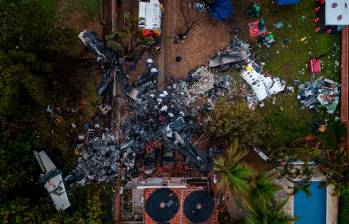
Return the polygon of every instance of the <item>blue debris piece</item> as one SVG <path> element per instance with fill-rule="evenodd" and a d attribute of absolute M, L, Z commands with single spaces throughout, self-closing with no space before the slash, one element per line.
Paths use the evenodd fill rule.
<path fill-rule="evenodd" d="M 284 26 L 282 22 L 277 22 L 279 23 L 274 24 L 274 26 L 276 29 L 280 29 Z"/>
<path fill-rule="evenodd" d="M 321 107 L 326 107 L 327 113 L 331 114 L 335 112 L 340 99 L 340 86 L 338 83 L 328 79 L 320 78 L 316 80 L 311 82 L 306 82 L 304 86 L 297 97 L 306 108 L 311 109 L 315 109 Z"/>
<path fill-rule="evenodd" d="M 178 118 L 173 122 L 169 124 L 169 127 L 177 132 L 180 132 L 185 126 L 185 122 L 183 118 L 181 117 Z"/>
<path fill-rule="evenodd" d="M 211 7 L 211 14 L 214 19 L 221 20 L 225 20 L 229 18 L 232 13 L 233 9 L 233 8 L 232 4 L 230 0 L 215 0 Z"/>
<path fill-rule="evenodd" d="M 300 3 L 300 0 L 276 0 L 276 3 L 279 5 L 291 5 Z"/>

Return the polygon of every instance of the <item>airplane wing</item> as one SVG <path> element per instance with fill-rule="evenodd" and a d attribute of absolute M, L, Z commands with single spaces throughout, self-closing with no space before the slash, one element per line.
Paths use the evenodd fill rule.
<path fill-rule="evenodd" d="M 34 151 L 34 155 L 38 162 L 42 170 L 45 174 L 49 173 L 49 172 L 54 170 L 57 169 L 53 162 L 51 160 L 46 153 L 47 152 L 42 151 L 38 152 L 39 151 Z"/>

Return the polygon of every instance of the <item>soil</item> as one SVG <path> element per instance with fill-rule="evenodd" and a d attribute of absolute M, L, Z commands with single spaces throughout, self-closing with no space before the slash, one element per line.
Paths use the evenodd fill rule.
<path fill-rule="evenodd" d="M 192 70 L 207 63 L 212 54 L 216 51 L 227 46 L 232 38 L 230 32 L 234 26 L 243 30 L 247 29 L 248 19 L 245 14 L 246 8 L 252 2 L 248 1 L 234 3 L 234 15 L 227 21 L 219 21 L 212 19 L 207 13 L 198 13 L 193 10 L 187 2 L 194 2 L 191 0 L 167 0 L 163 1 L 164 11 L 162 21 L 162 34 L 161 47 L 162 51 L 160 55 L 154 59 L 158 66 L 160 72 L 158 82 L 160 87 L 164 88 L 166 80 L 170 77 L 174 79 L 183 79 Z M 118 23 L 123 22 L 122 16 L 125 12 L 129 12 L 132 16 L 137 16 L 138 12 L 138 4 L 136 0 L 125 1 L 118 5 Z M 183 12 L 190 21 L 197 21 L 192 30 L 188 33 L 187 38 L 184 43 L 174 44 L 174 37 L 180 32 L 185 31 L 185 22 L 183 16 Z M 131 82 L 135 81 L 138 75 L 144 72 L 144 64 L 149 55 L 145 55 L 142 60 L 137 62 L 135 71 L 130 71 L 126 67 Z M 176 56 L 182 56 L 182 61 L 176 62 Z M 181 6 L 185 2 L 188 6 L 184 11 Z"/>
<path fill-rule="evenodd" d="M 227 46 L 231 38 L 229 32 L 229 26 L 227 23 L 216 21 L 212 19 L 204 13 L 197 13 L 192 9 L 187 9 L 193 11 L 188 13 L 190 13 L 198 15 L 194 19 L 199 21 L 194 26 L 192 30 L 188 33 L 187 38 L 184 43 L 175 44 L 173 38 L 166 38 L 167 37 L 174 37 L 179 32 L 184 32 L 181 30 L 185 29 L 185 23 L 182 15 L 180 3 L 183 1 L 169 0 L 164 2 L 164 8 L 165 8 L 163 24 L 164 29 L 163 33 L 165 37 L 164 42 L 164 73 L 176 79 L 183 79 L 189 71 L 205 63 L 216 50 Z M 178 62 L 175 61 L 176 56 L 182 56 L 182 61 Z"/>

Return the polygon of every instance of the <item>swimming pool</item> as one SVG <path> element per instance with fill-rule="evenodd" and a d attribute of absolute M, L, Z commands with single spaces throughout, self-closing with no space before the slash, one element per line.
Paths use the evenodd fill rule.
<path fill-rule="evenodd" d="M 321 181 L 312 181 L 312 183 L 310 186 L 310 190 L 312 194 L 311 197 L 308 198 L 303 191 L 301 192 L 297 192 L 294 196 L 294 216 L 299 217 L 295 224 L 326 224 L 327 202 L 326 200 L 327 196 L 327 188 L 319 188 Z"/>

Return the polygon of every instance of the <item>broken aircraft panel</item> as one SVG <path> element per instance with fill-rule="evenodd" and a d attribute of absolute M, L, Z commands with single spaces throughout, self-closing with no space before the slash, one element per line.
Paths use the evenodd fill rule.
<path fill-rule="evenodd" d="M 38 152 L 39 151 L 33 151 L 34 155 L 40 166 L 43 172 L 41 179 L 40 177 L 40 182 L 44 183 L 44 186 L 49 193 L 52 200 L 53 200 L 55 207 L 58 211 L 64 210 L 71 206 L 67 195 L 67 194 L 63 181 L 61 173 L 53 163 L 46 153 L 46 152 L 42 151 Z"/>

